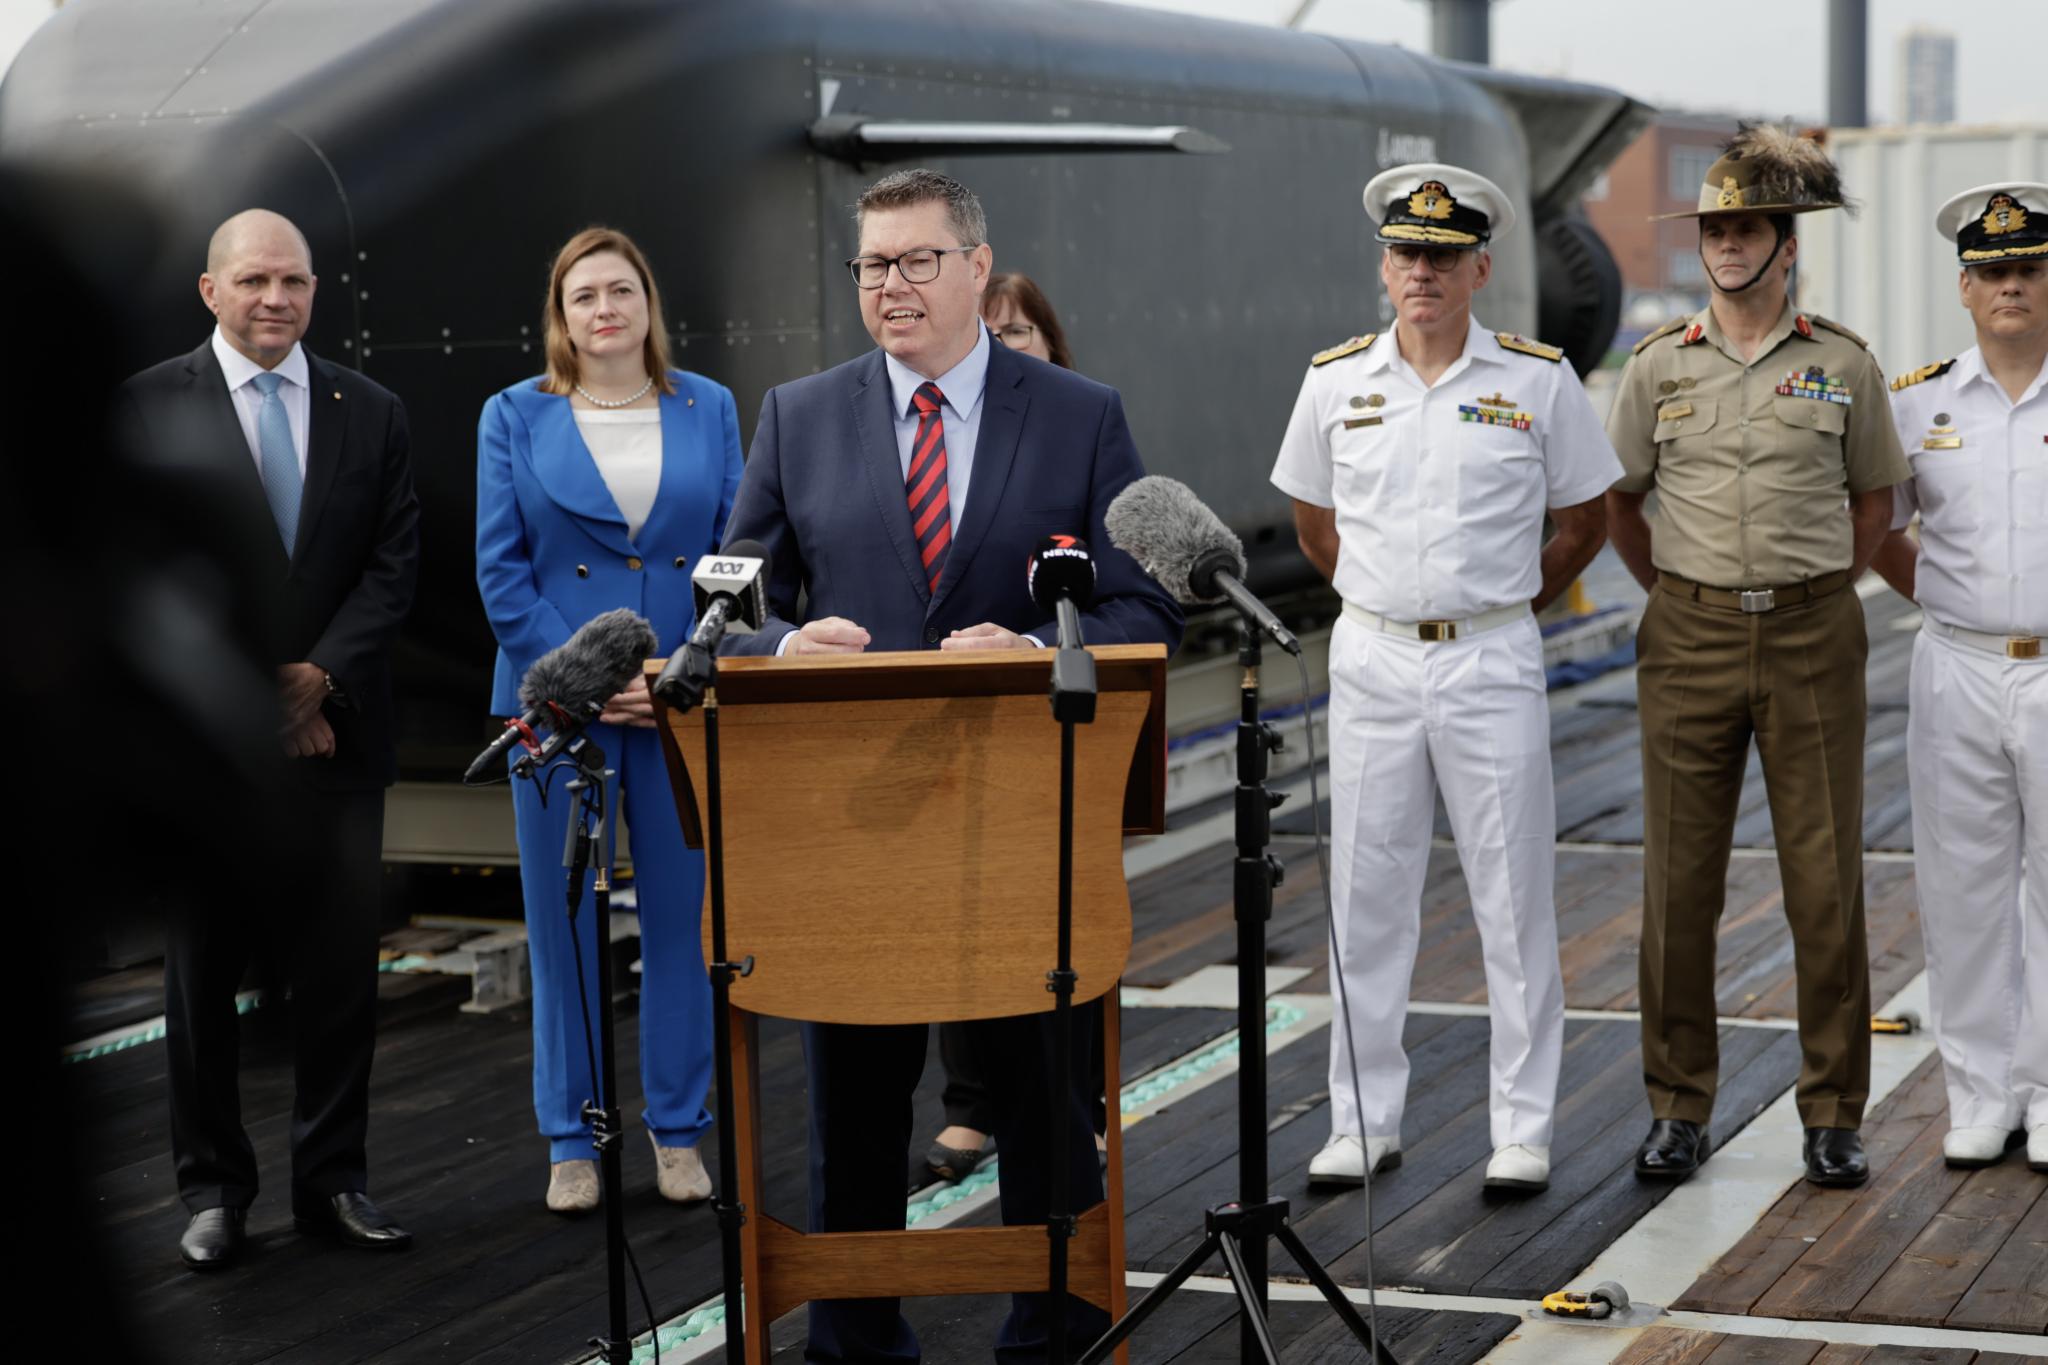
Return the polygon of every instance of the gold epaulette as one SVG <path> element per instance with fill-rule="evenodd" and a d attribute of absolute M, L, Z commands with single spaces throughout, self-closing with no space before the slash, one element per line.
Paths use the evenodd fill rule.
<path fill-rule="evenodd" d="M 1312 357 L 1312 366 L 1320 366 L 1370 347 L 1376 339 L 1377 333 L 1367 333 L 1350 339 L 1339 345 L 1320 352 Z"/>
<path fill-rule="evenodd" d="M 1501 332 L 1495 334 L 1498 342 L 1504 349 L 1533 356 L 1554 363 L 1562 361 L 1565 353 L 1559 348 L 1535 341 L 1514 333 Z"/>
<path fill-rule="evenodd" d="M 1637 354 L 1659 339 L 1684 329 L 1690 319 L 1682 317 L 1664 325 L 1642 338 L 1632 349 L 1632 354 Z"/>
<path fill-rule="evenodd" d="M 1808 314 L 1807 316 L 1813 324 L 1826 328 L 1848 339 L 1864 349 L 1868 349 L 1867 341 L 1841 324 L 1820 316 Z"/>
<path fill-rule="evenodd" d="M 1903 373 L 1893 379 L 1889 386 L 1891 391 L 1897 392 L 1948 372 L 1957 361 L 1953 358 L 1928 364 L 1908 372 Z"/>

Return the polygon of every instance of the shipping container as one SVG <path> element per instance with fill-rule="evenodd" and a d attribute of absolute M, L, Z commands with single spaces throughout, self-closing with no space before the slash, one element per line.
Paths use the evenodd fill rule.
<path fill-rule="evenodd" d="M 1846 193 L 1861 204 L 1856 215 L 1834 212 L 1805 215 L 1801 220 L 1799 306 L 1838 321 L 1865 337 L 1887 376 L 1954 355 L 1974 344 L 1971 323 L 1958 298 L 1956 249 L 1936 233 L 1933 219 L 1940 205 L 1957 192 L 1996 181 L 2048 182 L 2048 124 L 1993 126 L 1924 126 L 1831 130 L 1827 144 L 1841 169 Z"/>

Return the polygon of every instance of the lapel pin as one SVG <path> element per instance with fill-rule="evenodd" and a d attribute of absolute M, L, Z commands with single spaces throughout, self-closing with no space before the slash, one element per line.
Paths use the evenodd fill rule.
<path fill-rule="evenodd" d="M 333 397 L 335 400 L 339 400 L 343 397 L 340 391 L 333 391 Z"/>

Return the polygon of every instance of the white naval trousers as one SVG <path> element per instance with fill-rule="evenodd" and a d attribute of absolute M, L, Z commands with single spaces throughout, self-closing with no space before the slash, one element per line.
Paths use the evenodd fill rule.
<path fill-rule="evenodd" d="M 1329 642 L 1333 954 L 1348 997 L 1350 1030 L 1334 999 L 1330 1075 L 1333 1133 L 1367 1136 L 1399 1135 L 1409 1070 L 1401 1039 L 1420 930 L 1421 895 L 1430 855 L 1435 791 L 1442 790 L 1480 934 L 1491 1015 L 1491 1144 L 1549 1145 L 1562 1050 L 1563 998 L 1554 907 L 1555 805 L 1540 632 L 1532 616 L 1461 640 L 1428 643 L 1379 632 L 1340 616 Z M 1354 1095 L 1350 1061 L 1356 1056 L 1359 1089 Z"/>
<path fill-rule="evenodd" d="M 2011 661 L 1922 630 L 1915 640 L 1909 687 L 1908 752 L 1917 890 L 1929 983 L 1931 1024 L 1943 1062 L 1952 1126 L 2028 1127 L 2048 1123 L 2048 660 Z"/>

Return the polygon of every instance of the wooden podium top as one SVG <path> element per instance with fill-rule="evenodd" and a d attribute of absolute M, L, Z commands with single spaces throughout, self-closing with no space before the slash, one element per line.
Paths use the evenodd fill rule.
<path fill-rule="evenodd" d="M 1045 694 L 1049 687 L 1053 649 L 952 651 L 884 651 L 785 658 L 746 656 L 719 659 L 716 688 L 721 705 L 734 705 Z M 1125 791 L 1123 826 L 1125 834 L 1155 834 L 1165 832 L 1165 648 L 1162 644 L 1092 646 L 1099 692 L 1147 692 L 1150 700 Z M 694 808 L 682 814 L 691 847 L 701 846 Z M 660 657 L 644 665 L 650 686 L 668 662 Z"/>

